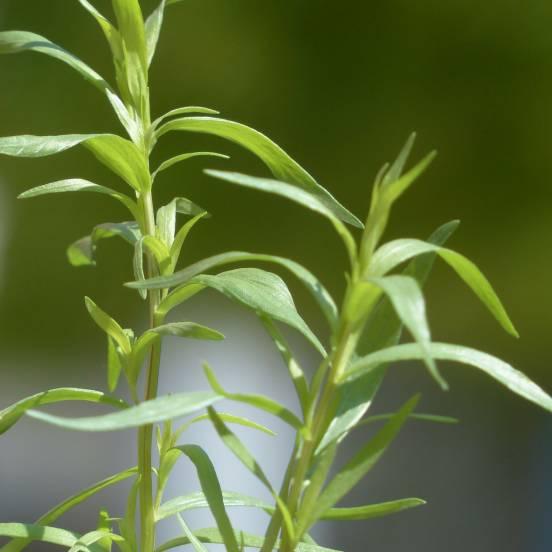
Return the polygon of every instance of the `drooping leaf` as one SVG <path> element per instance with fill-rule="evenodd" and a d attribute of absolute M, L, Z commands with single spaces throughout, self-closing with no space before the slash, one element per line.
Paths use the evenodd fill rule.
<path fill-rule="evenodd" d="M 197 157 L 213 157 L 223 159 L 229 159 L 230 157 L 226 155 L 213 152 L 195 152 L 189 153 L 182 154 L 172 157 L 161 163 L 157 169 L 153 172 L 152 179 L 155 180 L 159 173 L 164 171 L 168 169 L 178 163 Z"/>
<path fill-rule="evenodd" d="M 104 92 L 109 89 L 108 83 L 96 72 L 74 55 L 42 36 L 31 32 L 21 31 L 6 31 L 0 33 L 0 54 L 11 54 L 29 51 L 39 52 L 64 62 L 75 70 L 89 82 Z"/>
<path fill-rule="evenodd" d="M 233 172 L 206 170 L 205 173 L 216 178 L 242 186 L 281 196 L 301 205 L 306 208 L 314 211 L 326 217 L 332 224 L 338 234 L 343 240 L 350 257 L 353 263 L 356 256 L 356 245 L 352 236 L 336 214 L 319 195 L 315 195 L 312 191 L 308 191 L 297 186 L 276 180 L 263 178 L 259 178 Z"/>
<path fill-rule="evenodd" d="M 152 123 L 152 127 L 155 129 L 163 122 L 172 117 L 176 117 L 181 115 L 198 114 L 218 115 L 220 113 L 214 109 L 198 106 L 187 106 L 173 109 L 163 115 L 159 117 Z"/>
<path fill-rule="evenodd" d="M 542 389 L 522 373 L 503 361 L 491 355 L 467 347 L 442 343 L 430 343 L 430 351 L 434 359 L 451 361 L 469 365 L 479 369 L 486 373 L 517 394 L 549 411 L 552 411 L 552 398 Z M 398 345 L 381 350 L 362 357 L 352 364 L 344 376 L 347 381 L 354 381 L 363 374 L 368 372 L 375 366 L 386 363 L 409 360 L 416 360 L 421 358 L 422 352 L 418 344 L 411 343 Z"/>
<path fill-rule="evenodd" d="M 67 150 L 82 144 L 94 154 L 97 159 L 139 192 L 149 189 L 151 184 L 148 168 L 143 155 L 133 143 L 119 136 L 108 134 L 88 134 L 83 135 L 37 136 L 25 135 L 0 138 L 0 154 L 16 157 L 24 157 L 35 158 L 53 155 Z"/>
<path fill-rule="evenodd" d="M 304 189 L 314 195 L 334 213 L 337 218 L 355 226 L 362 227 L 360 221 L 344 207 L 324 188 L 317 183 L 310 174 L 306 171 L 276 144 L 259 132 L 242 124 L 222 119 L 209 117 L 187 117 L 173 120 L 166 123 L 157 130 L 157 138 L 171 131 L 186 131 L 211 134 L 233 142 L 247 149 L 260 158 L 268 167 L 276 178 Z"/>
<path fill-rule="evenodd" d="M 141 233 L 137 222 L 123 222 L 121 223 L 105 223 L 95 226 L 91 234 L 80 239 L 70 245 L 67 250 L 67 256 L 70 263 L 74 266 L 95 266 L 96 262 L 96 253 L 97 245 L 100 240 L 115 237 L 120 237 L 129 244 L 134 246 L 141 237 Z"/>
<path fill-rule="evenodd" d="M 499 299 L 488 281 L 475 264 L 462 255 L 452 250 L 419 240 L 411 239 L 400 239 L 385 244 L 375 253 L 370 266 L 370 272 L 374 275 L 381 275 L 385 274 L 400 264 L 416 256 L 428 253 L 434 253 L 438 255 L 454 269 L 458 275 L 474 292 L 508 333 L 517 338 L 518 334 Z"/>
<path fill-rule="evenodd" d="M 208 456 L 202 448 L 196 445 L 184 445 L 176 448 L 188 457 L 192 462 L 196 468 L 202 490 L 206 498 L 221 535 L 223 544 L 225 545 L 228 552 L 239 552 L 240 549 L 231 523 L 225 508 L 221 489 L 217 474 L 211 461 Z"/>
<path fill-rule="evenodd" d="M 116 398 L 99 391 L 75 388 L 55 388 L 25 398 L 0 411 L 0 435 L 4 433 L 16 423 L 27 410 L 44 405 L 68 401 L 83 401 L 88 402 L 101 403 L 120 408 L 125 408 L 129 405 L 121 399 Z"/>
<path fill-rule="evenodd" d="M 128 336 L 117 322 L 101 309 L 89 298 L 85 296 L 85 305 L 91 317 L 104 332 L 115 340 L 122 350 L 125 355 L 129 355 L 131 352 L 131 344 Z"/>
<path fill-rule="evenodd" d="M 115 191 L 107 187 L 95 184 L 89 181 L 76 178 L 78 179 L 67 179 L 50 183 L 33 188 L 22 193 L 17 198 L 24 199 L 38 197 L 43 195 L 70 192 L 93 192 L 107 195 L 121 202 L 137 220 L 139 220 L 138 209 L 135 201 L 125 195 Z"/>
<path fill-rule="evenodd" d="M 194 534 L 202 543 L 224 544 L 221 534 L 217 529 L 211 528 L 194 530 Z M 263 537 L 253 535 L 240 531 L 235 531 L 235 537 L 238 542 L 242 543 L 244 547 L 254 548 L 258 549 L 262 548 L 264 540 Z M 327 548 L 316 545 L 305 543 L 298 543 L 294 552 L 342 552 L 338 550 Z M 189 544 L 189 540 L 185 537 L 180 537 L 166 542 L 159 547 L 155 552 L 165 552 L 171 549 Z"/>
<path fill-rule="evenodd" d="M 338 400 L 335 414 L 317 450 L 317 454 L 336 439 L 342 440 L 364 415 L 369 408 L 380 386 L 386 372 L 386 366 L 382 365 L 352 382 L 343 382 L 337 390 Z M 384 296 L 372 313 L 363 330 L 357 348 L 357 354 L 364 355 L 398 343 L 401 333 L 402 323 L 395 311 L 388 297 Z M 425 284 L 437 255 L 431 252 L 413 259 L 403 273 L 414 278 L 421 287 Z M 458 226 L 458 221 L 453 221 L 440 227 L 429 237 L 428 241 L 437 245 L 443 245 L 449 238 Z"/>
<path fill-rule="evenodd" d="M 381 457 L 398 434 L 404 423 L 417 404 L 419 397 L 415 397 L 406 403 L 382 429 L 337 473 L 324 490 L 311 513 L 309 520 L 305 525 L 306 531 L 312 523 L 319 519 L 338 502 L 359 482 Z"/>
<path fill-rule="evenodd" d="M 297 312 L 293 299 L 284 281 L 277 274 L 254 268 L 244 268 L 224 272 L 217 275 L 197 275 L 192 282 L 215 289 L 229 298 L 261 314 L 284 323 L 296 329 L 306 337 L 324 357 L 326 351 L 320 342 Z"/>
<path fill-rule="evenodd" d="M 210 392 L 192 392 L 188 393 L 180 393 L 156 398 L 128 408 L 122 411 L 103 415 L 77 418 L 69 418 L 56 416 L 33 410 L 27 411 L 27 415 L 44 422 L 67 429 L 96 432 L 120 430 L 148 425 L 181 417 L 194 413 L 222 399 L 220 395 Z"/>
<path fill-rule="evenodd" d="M 253 406 L 271 414 L 279 418 L 297 431 L 303 430 L 303 423 L 299 420 L 295 414 L 279 403 L 263 395 L 235 393 L 230 393 L 223 388 L 216 378 L 214 372 L 207 363 L 204 363 L 204 370 L 207 378 L 212 388 L 218 395 L 234 401 L 239 402 Z"/>
<path fill-rule="evenodd" d="M 443 389 L 449 388 L 438 370 L 429 350 L 429 344 L 431 340 L 431 336 L 426 316 L 425 301 L 417 281 L 413 277 L 402 275 L 392 275 L 380 278 L 371 278 L 369 281 L 382 289 L 389 298 L 402 323 L 410 332 L 423 351 L 425 351 L 424 361 L 434 379 L 440 384 Z"/>
<path fill-rule="evenodd" d="M 337 306 L 329 293 L 316 277 L 309 271 L 294 261 L 281 257 L 237 251 L 232 251 L 207 258 L 197 262 L 177 272 L 171 276 L 150 279 L 143 282 L 136 282 L 125 284 L 130 288 L 147 288 L 151 289 L 162 288 L 171 288 L 188 282 L 201 273 L 219 266 L 229 264 L 246 261 L 272 262 L 287 269 L 299 279 L 311 294 L 320 307 L 331 327 L 334 328 L 337 322 Z"/>

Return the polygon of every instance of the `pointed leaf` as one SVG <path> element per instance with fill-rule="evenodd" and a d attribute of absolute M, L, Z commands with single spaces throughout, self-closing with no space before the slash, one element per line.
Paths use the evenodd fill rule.
<path fill-rule="evenodd" d="M 188 457 L 192 462 L 196 468 L 202 489 L 218 527 L 224 544 L 229 552 L 239 552 L 239 547 L 229 518 L 224 505 L 222 492 L 216 472 L 213 465 L 208 456 L 202 448 L 196 445 L 184 445 L 176 448 Z"/>
<path fill-rule="evenodd" d="M 187 107 L 182 107 L 171 110 L 163 115 L 159 117 L 152 123 L 152 127 L 155 129 L 163 122 L 168 118 L 175 117 L 180 115 L 197 114 L 202 114 L 217 115 L 220 113 L 213 109 L 199 106 L 185 106 Z"/>
<path fill-rule="evenodd" d="M 121 412 L 89 417 L 71 418 L 56 416 L 33 410 L 27 412 L 28 415 L 34 418 L 53 425 L 68 429 L 93 432 L 118 430 L 138 427 L 169 420 L 194 413 L 222 399 L 220 395 L 210 392 L 192 392 L 188 393 L 180 393 L 156 398 L 128 408 Z"/>
<path fill-rule="evenodd" d="M 486 373 L 517 394 L 549 411 L 552 411 L 552 398 L 543 390 L 522 373 L 503 361 L 488 354 L 467 347 L 442 343 L 430 343 L 430 351 L 433 358 L 440 360 L 447 360 L 469 365 L 479 369 Z M 351 365 L 344 377 L 347 381 L 353 381 L 379 364 L 399 361 L 421 359 L 422 351 L 418 344 L 402 344 L 375 352 L 361 358 Z"/>
<path fill-rule="evenodd" d="M 178 519 L 186 537 L 187 537 L 190 543 L 193 547 L 196 552 L 209 552 L 195 536 L 179 514 L 177 514 L 177 519 Z"/>
<path fill-rule="evenodd" d="M 508 316 L 501 302 L 488 281 L 474 263 L 462 255 L 452 250 L 414 239 L 400 239 L 388 243 L 381 247 L 374 255 L 370 268 L 371 274 L 378 275 L 385 274 L 403 262 L 419 255 L 431 252 L 440 256 L 474 292 L 508 333 L 518 338 L 518 334 Z"/>
<path fill-rule="evenodd" d="M 277 145 L 261 133 L 241 124 L 222 119 L 207 117 L 190 117 L 173 120 L 168 122 L 158 129 L 156 136 L 160 137 L 171 131 L 185 131 L 211 134 L 236 143 L 247 149 L 260 158 L 268 167 L 276 178 L 302 188 L 316 196 L 334 213 L 337 218 L 355 226 L 362 227 L 360 221 L 344 207 L 325 189 L 316 182 L 313 177 L 309 174 Z"/>
<path fill-rule="evenodd" d="M 230 157 L 226 155 L 212 152 L 194 152 L 192 153 L 187 153 L 179 155 L 172 157 L 161 163 L 152 175 L 152 179 L 155 180 L 155 179 L 159 173 L 168 169 L 178 163 L 197 157 L 212 157 L 224 159 L 229 159 Z"/>
<path fill-rule="evenodd" d="M 118 323 L 101 309 L 89 298 L 85 296 L 85 305 L 90 315 L 99 327 L 108 335 L 114 339 L 121 348 L 125 355 L 129 355 L 131 351 L 131 345 L 128 337 Z"/>
<path fill-rule="evenodd" d="M 150 66 L 154 57 L 157 47 L 163 22 L 166 0 L 161 0 L 159 5 L 150 15 L 146 20 L 145 25 L 145 30 L 148 62 L 148 66 Z"/>
<path fill-rule="evenodd" d="M 79 535 L 69 531 L 52 527 L 38 525 L 18 523 L 0 523 L 0 537 L 21 538 L 30 541 L 39 541 L 53 544 L 69 548 L 77 542 Z"/>
<path fill-rule="evenodd" d="M 121 399 L 109 396 L 102 392 L 93 390 L 74 388 L 55 388 L 25 398 L 0 411 L 0 435 L 4 433 L 16 423 L 26 411 L 32 408 L 44 405 L 67 401 L 81 401 L 98 403 L 102 403 L 124 409 L 128 406 L 126 402 Z"/>
<path fill-rule="evenodd" d="M 284 281 L 277 275 L 263 270 L 252 268 L 230 270 L 216 275 L 200 275 L 195 277 L 193 282 L 215 289 L 229 298 L 247 307 L 272 319 L 280 321 L 291 326 L 303 334 L 324 357 L 326 351 L 318 339 L 308 327 L 297 311 L 292 297 Z"/>
<path fill-rule="evenodd" d="M 414 498 L 404 499 L 357 507 L 345 508 L 332 508 L 321 518 L 327 520 L 362 520 L 371 519 L 401 512 L 401 511 L 426 504 L 424 500 Z"/>

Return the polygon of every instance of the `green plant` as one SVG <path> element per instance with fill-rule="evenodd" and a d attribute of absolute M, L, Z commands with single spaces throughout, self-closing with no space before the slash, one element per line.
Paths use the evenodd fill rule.
<path fill-rule="evenodd" d="M 34 524 L 0 523 L 0 535 L 12 538 L 2 552 L 18 552 L 34 539 L 54 543 L 72 550 L 101 551 L 115 544 L 123 551 L 161 552 L 183 544 L 205 551 L 204 543 L 221 543 L 231 552 L 251 546 L 265 551 L 325 551 L 308 534 L 313 525 L 323 519 L 356 520 L 391 514 L 423 503 L 415 498 L 352 508 L 336 506 L 381 457 L 409 417 L 445 423 L 451 419 L 415 412 L 417 396 L 392 415 L 365 416 L 391 362 L 420 359 L 440 386 L 447 388 L 435 361 L 450 360 L 477 367 L 527 399 L 552 412 L 552 398 L 509 365 L 489 355 L 460 346 L 431 342 L 421 289 L 437 256 L 443 259 L 464 280 L 509 334 L 518 335 L 485 276 L 467 258 L 443 246 L 457 226 L 456 221 L 440 227 L 427 241 L 404 239 L 380 245 L 393 204 L 429 166 L 433 153 L 404 173 L 413 142 L 411 137 L 395 161 L 381 170 L 373 186 L 370 210 L 365 225 L 340 204 L 276 144 L 252 128 L 219 118 L 214 110 L 198 107 L 179 108 L 151 121 L 148 76 L 166 9 L 181 0 L 164 0 L 144 23 L 138 0 L 113 0 L 117 28 L 87 0 L 78 0 L 101 27 L 113 54 L 117 91 L 82 61 L 39 35 L 20 31 L 0 33 L 0 53 L 36 51 L 66 62 L 106 96 L 129 138 L 106 134 L 0 138 L 0 154 L 21 157 L 43 157 L 82 145 L 130 187 L 130 195 L 77 178 L 43 185 L 22 194 L 23 198 L 66 192 L 94 192 L 113 197 L 131 214 L 131 222 L 103 223 L 67 249 L 70 262 L 77 266 L 94 264 L 95 247 L 102 238 L 120 237 L 132 245 L 135 281 L 126 285 L 148 301 L 149 329 L 140 336 L 122 326 L 87 297 L 86 308 L 107 337 L 107 385 L 112 394 L 124 375 L 133 404 L 99 391 L 66 388 L 49 390 L 19 401 L 0 412 L 0 434 L 11 428 L 24 415 L 66 428 L 83 431 L 137 430 L 137 466 L 96 484 L 49 511 Z M 177 271 L 180 255 L 192 228 L 209 214 L 187 198 L 177 198 L 155 210 L 152 192 L 158 173 L 195 155 L 221 155 L 205 152 L 183 154 L 163 162 L 155 171 L 150 169 L 150 156 L 159 138 L 172 131 L 205 133 L 238 143 L 263 160 L 277 180 L 211 170 L 207 174 L 231 183 L 283 196 L 327 218 L 345 246 L 350 262 L 345 294 L 340 308 L 316 277 L 305 268 L 286 258 L 236 251 L 222 253 Z M 219 332 L 191 322 L 165 322 L 170 311 L 206 288 L 214 289 L 257 313 L 282 356 L 296 390 L 300 414 L 296 414 L 268 397 L 224 390 L 209 365 L 204 367 L 211 389 L 157 397 L 162 340 L 167 336 L 214 340 L 223 339 Z M 269 434 L 271 430 L 249 420 L 215 410 L 214 405 L 224 399 L 242 402 L 278 417 L 297 432 L 282 487 L 276 491 L 253 456 L 227 425 L 237 423 Z M 241 494 L 222 492 L 211 460 L 198 445 L 178 443 L 191 423 L 210 421 L 222 440 L 274 497 L 273 505 Z M 52 527 L 63 513 L 105 488 L 129 479 L 133 481 L 124 515 L 117 519 L 102 511 L 90 532 L 83 535 Z M 272 263 L 296 276 L 313 296 L 329 324 L 331 340 L 325 346 L 303 321 L 283 280 L 274 273 L 249 267 L 208 274 L 221 266 L 242 263 Z M 195 465 L 202 492 L 163 502 L 163 495 L 173 467 L 182 455 Z M 309 382 L 277 325 L 278 321 L 297 329 L 319 352 L 322 362 Z M 385 421 L 378 433 L 334 476 L 329 475 L 341 441 L 359 425 Z M 33 410 L 41 405 L 69 400 L 101 402 L 117 410 L 100 416 L 72 419 Z M 232 527 L 226 510 L 234 505 L 264 509 L 270 520 L 264 537 L 250 536 Z M 173 515 L 181 525 L 184 536 L 155 547 L 155 523 Z M 192 532 L 181 516 L 186 510 L 209 507 L 217 527 Z M 154 427 L 157 431 L 159 466 L 152 466 Z M 403 325 L 415 341 L 399 344 Z M 175 430 L 172 419 L 195 415 Z M 357 241 L 345 224 L 358 228 L 361 240 Z M 177 214 L 189 219 L 177 230 Z M 408 266 L 400 273 L 392 272 L 408 261 Z"/>

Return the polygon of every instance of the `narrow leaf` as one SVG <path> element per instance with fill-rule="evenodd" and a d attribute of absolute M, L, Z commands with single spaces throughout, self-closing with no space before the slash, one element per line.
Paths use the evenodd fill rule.
<path fill-rule="evenodd" d="M 152 179 L 155 180 L 159 173 L 168 169 L 178 163 L 197 157 L 212 157 L 224 159 L 229 159 L 230 157 L 226 155 L 212 152 L 195 152 L 189 153 L 182 154 L 172 157 L 161 163 L 152 175 Z"/>
<path fill-rule="evenodd" d="M 357 507 L 345 508 L 333 508 L 329 510 L 323 515 L 322 519 L 327 520 L 363 520 L 377 518 L 401 512 L 407 509 L 427 504 L 424 500 L 413 498 L 409 498 L 376 504 Z"/>
<path fill-rule="evenodd" d="M 183 530 L 190 543 L 193 547 L 196 552 L 208 552 L 206 548 L 202 544 L 195 536 L 179 514 L 177 514 L 177 519 L 178 519 Z"/>
<path fill-rule="evenodd" d="M 268 167 L 276 178 L 302 188 L 316 196 L 340 219 L 355 226 L 362 227 L 361 222 L 335 199 L 328 191 L 317 183 L 310 174 L 309 174 L 277 145 L 261 133 L 241 124 L 222 119 L 207 117 L 189 117 L 170 121 L 161 126 L 157 132 L 158 138 L 171 131 L 185 131 L 211 134 L 233 142 L 247 149 L 260 158 Z"/>
<path fill-rule="evenodd" d="M 118 323 L 101 309 L 89 298 L 85 296 L 85 305 L 90 315 L 99 327 L 108 335 L 114 339 L 121 348 L 124 354 L 127 355 L 131 353 L 131 345 L 128 337 Z"/>
<path fill-rule="evenodd" d="M 188 393 L 180 393 L 156 398 L 128 408 L 121 412 L 89 417 L 75 418 L 68 418 L 50 415 L 42 412 L 31 410 L 26 413 L 34 418 L 53 425 L 68 429 L 93 432 L 118 430 L 143 426 L 185 416 L 196 412 L 222 399 L 220 395 L 210 392 L 192 392 Z"/>
<path fill-rule="evenodd" d="M 512 391 L 517 394 L 549 411 L 552 411 L 552 398 L 542 389 L 523 374 L 505 362 L 491 355 L 467 347 L 442 343 L 430 343 L 430 354 L 436 359 L 457 362 L 478 368 L 498 381 Z M 423 353 L 418 344 L 401 344 L 373 353 L 361 358 L 351 365 L 344 377 L 348 381 L 353 381 L 379 364 L 399 361 L 420 359 Z"/>

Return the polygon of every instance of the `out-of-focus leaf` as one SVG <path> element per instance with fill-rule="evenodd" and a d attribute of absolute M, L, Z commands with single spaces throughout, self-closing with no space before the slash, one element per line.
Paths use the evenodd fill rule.
<path fill-rule="evenodd" d="M 157 138 L 171 131 L 185 131 L 211 134 L 231 141 L 247 149 L 260 158 L 268 167 L 277 179 L 302 188 L 315 196 L 333 212 L 337 218 L 355 226 L 362 227 L 362 223 L 344 207 L 324 188 L 318 184 L 310 174 L 306 171 L 275 143 L 259 132 L 242 124 L 218 118 L 204 117 L 189 117 L 172 120 L 166 123 L 157 130 Z"/>
<path fill-rule="evenodd" d="M 109 188 L 104 186 L 98 185 L 86 180 L 75 178 L 77 179 L 67 179 L 50 183 L 33 188 L 22 193 L 17 197 L 20 199 L 32 198 L 44 195 L 71 192 L 93 192 L 107 195 L 121 202 L 138 221 L 139 218 L 136 202 L 127 196 Z"/>
<path fill-rule="evenodd" d="M 67 256 L 70 263 L 74 266 L 94 266 L 96 263 L 96 253 L 97 245 L 100 240 L 115 237 L 120 237 L 128 243 L 134 246 L 141 237 L 140 229 L 136 222 L 123 222 L 121 223 L 105 223 L 97 225 L 93 230 L 91 234 L 80 239 L 69 246 L 67 250 Z"/>
<path fill-rule="evenodd" d="M 68 552 L 84 552 L 89 551 L 91 546 L 96 545 L 95 548 L 104 551 L 104 543 L 106 539 L 109 542 L 115 541 L 119 542 L 125 540 L 120 536 L 105 530 L 94 530 L 79 537 L 73 546 L 70 547 Z M 101 540 L 103 544 L 99 544 Z"/>
<path fill-rule="evenodd" d="M 369 281 L 381 289 L 389 298 L 402 323 L 406 326 L 416 341 L 425 352 L 424 361 L 434 379 L 440 384 L 443 389 L 449 388 L 440 374 L 429 350 L 429 345 L 431 337 L 426 315 L 425 301 L 417 281 L 413 277 L 402 275 L 392 275 L 380 278 L 371 278 Z"/>
<path fill-rule="evenodd" d="M 196 509 L 207 508 L 208 504 L 206 499 L 204 493 L 200 492 L 177 497 L 170 500 L 161 505 L 157 512 L 156 519 L 158 521 L 184 511 Z M 246 507 L 257 508 L 269 512 L 275 510 L 273 506 L 259 499 L 238 493 L 230 492 L 223 492 L 223 499 L 225 507 Z"/>
<path fill-rule="evenodd" d="M 195 152 L 189 153 L 182 154 L 172 157 L 161 163 L 152 176 L 153 181 L 160 172 L 164 171 L 176 164 L 196 157 L 213 157 L 223 159 L 229 159 L 230 157 L 226 155 L 213 152 Z"/>
<path fill-rule="evenodd" d="M 411 152 L 416 138 L 416 134 L 412 133 L 407 140 L 396 159 L 385 173 L 381 181 L 381 186 L 384 187 L 394 182 L 400 178 L 402 174 Z"/>
<path fill-rule="evenodd" d="M 456 424 L 460 421 L 456 418 L 446 416 L 429 414 L 419 413 L 412 413 L 409 417 L 409 419 L 414 420 L 445 424 Z M 355 425 L 355 429 L 361 427 L 377 422 L 388 420 L 393 417 L 393 414 L 378 414 L 363 419 Z"/>
<path fill-rule="evenodd" d="M 119 546 L 123 552 L 135 552 L 137 548 L 136 521 L 136 514 L 138 493 L 140 484 L 140 475 L 138 475 L 133 483 L 133 484 L 127 497 L 125 514 L 123 518 L 118 521 L 120 532 L 125 541 L 119 544 Z"/>
<path fill-rule="evenodd" d="M 17 523 L 0 523 L 0 536 L 14 538 L 22 538 L 29 541 L 39 541 L 53 544 L 65 547 L 70 549 L 78 540 L 80 535 L 66 530 L 53 527 L 29 524 Z M 95 549 L 90 548 L 91 551 Z"/>
<path fill-rule="evenodd" d="M 430 343 L 430 351 L 434 359 L 451 361 L 469 365 L 479 369 L 486 373 L 517 394 L 549 411 L 552 411 L 552 398 L 542 389 L 522 373 L 503 361 L 491 355 L 467 347 L 442 343 Z M 369 371 L 375 366 L 386 363 L 409 360 L 419 360 L 422 356 L 422 351 L 417 343 L 398 345 L 372 353 L 359 359 L 351 365 L 345 374 L 344 379 L 351 382 Z"/>
<path fill-rule="evenodd" d="M 216 255 L 197 262 L 177 272 L 171 276 L 149 279 L 144 282 L 138 282 L 128 283 L 127 286 L 133 288 L 171 288 L 188 282 L 198 275 L 213 268 L 223 265 L 246 261 L 272 262 L 285 268 L 291 272 L 302 282 L 318 304 L 333 329 L 337 322 L 337 308 L 333 299 L 329 293 L 315 276 L 309 271 L 294 261 L 282 257 L 237 251 L 233 251 Z"/>
<path fill-rule="evenodd" d="M 357 507 L 345 508 L 333 508 L 329 510 L 323 515 L 322 519 L 329 520 L 362 520 L 385 516 L 401 512 L 401 511 L 426 504 L 426 501 L 416 498 L 410 498 Z"/>
<path fill-rule="evenodd" d="M 62 61 L 80 73 L 85 79 L 104 92 L 109 89 L 108 83 L 96 72 L 74 55 L 42 36 L 31 32 L 21 31 L 6 31 L 0 33 L 0 54 L 11 54 L 29 51 L 39 52 Z"/>
<path fill-rule="evenodd" d="M 387 243 L 377 250 L 370 266 L 371 275 L 380 275 L 385 274 L 403 262 L 422 254 L 433 253 L 437 254 L 455 270 L 458 275 L 474 292 L 508 333 L 516 337 L 519 336 L 500 301 L 489 282 L 473 262 L 455 251 L 416 239 L 401 239 Z"/>
<path fill-rule="evenodd" d="M 406 403 L 382 429 L 346 464 L 330 482 L 324 490 L 311 513 L 309 520 L 305 527 L 305 531 L 319 519 L 338 502 L 359 482 L 381 457 L 395 438 L 417 403 L 419 397 L 415 397 Z"/>
<path fill-rule="evenodd" d="M 125 355 L 129 355 L 131 352 L 131 344 L 128 336 L 117 322 L 96 305 L 90 298 L 85 297 L 85 305 L 91 317 L 96 323 L 106 334 L 114 339 L 121 348 Z"/>
<path fill-rule="evenodd" d="M 123 369 L 123 362 L 124 354 L 116 342 L 111 336 L 107 336 L 108 347 L 107 345 L 108 352 L 107 357 L 107 374 L 108 388 L 110 392 L 113 392 L 117 387 L 121 373 Z"/>
<path fill-rule="evenodd" d="M 306 337 L 324 357 L 325 351 L 323 346 L 298 313 L 291 295 L 284 281 L 277 274 L 254 268 L 243 268 L 224 272 L 217 275 L 199 275 L 194 278 L 193 282 L 215 289 L 229 298 L 261 314 L 284 323 L 296 329 Z"/>
<path fill-rule="evenodd" d="M 196 552 L 208 552 L 206 548 L 202 544 L 195 536 L 179 514 L 177 514 L 177 517 L 186 537 L 188 538 L 190 543 L 193 547 Z"/>
<path fill-rule="evenodd" d="M 273 431 L 259 423 L 250 420 L 241 416 L 226 413 L 218 412 L 218 416 L 225 422 L 239 425 L 260 431 L 268 435 L 273 436 L 277 435 Z M 182 426 L 175 434 L 178 437 L 192 425 L 201 421 L 209 420 L 209 414 L 203 414 L 198 416 L 197 416 Z"/>
<path fill-rule="evenodd" d="M 102 539 L 98 542 L 98 546 L 105 552 L 111 552 L 112 548 L 112 540 L 110 537 L 112 526 L 111 517 L 108 511 L 104 509 L 99 512 L 97 526 L 97 530 L 103 531 L 109 535 Z M 118 536 L 122 541 L 123 537 Z"/>
<path fill-rule="evenodd" d="M 209 365 L 204 363 L 204 370 L 207 378 L 212 388 L 218 395 L 234 401 L 239 402 L 253 406 L 271 414 L 277 417 L 298 431 L 303 430 L 303 423 L 292 412 L 282 405 L 274 400 L 262 395 L 257 395 L 237 393 L 230 393 L 225 390 L 218 381 L 213 371 Z"/>
<path fill-rule="evenodd" d="M 102 392 L 93 390 L 74 388 L 56 388 L 39 393 L 25 398 L 0 411 L 0 435 L 4 433 L 16 423 L 26 411 L 32 408 L 44 405 L 68 401 L 82 401 L 106 404 L 120 408 L 125 408 L 129 405 L 121 399 L 109 396 Z"/>
<path fill-rule="evenodd" d="M 202 543 L 223 544 L 224 542 L 219 531 L 213 528 L 194 530 L 194 534 Z M 242 531 L 235 531 L 236 540 L 241 543 L 246 547 L 259 549 L 263 547 L 264 538 L 246 533 Z M 294 552 L 341 552 L 340 550 L 326 548 L 316 545 L 304 543 L 298 543 Z M 157 548 L 156 552 L 165 552 L 171 549 L 189 544 L 189 541 L 185 536 L 170 540 Z"/>
<path fill-rule="evenodd" d="M 240 548 L 224 505 L 222 492 L 218 478 L 213 465 L 208 456 L 202 448 L 196 445 L 184 445 L 176 448 L 188 457 L 192 462 L 196 468 L 202 490 L 207 500 L 210 509 L 214 517 L 224 545 L 229 552 L 239 552 Z"/>
<path fill-rule="evenodd" d="M 27 415 L 44 422 L 67 429 L 95 432 L 110 431 L 138 427 L 169 420 L 191 414 L 203 409 L 222 399 L 220 395 L 210 392 L 192 392 L 188 393 L 180 393 L 156 398 L 125 409 L 119 412 L 96 416 L 76 418 L 69 418 L 50 415 L 43 412 L 32 410 L 27 411 Z"/>
<path fill-rule="evenodd" d="M 26 157 L 35 158 L 53 155 L 67 150 L 82 144 L 94 154 L 97 159 L 139 192 L 149 189 L 151 185 L 149 171 L 143 155 L 133 143 L 119 136 L 108 134 L 89 134 L 83 135 L 37 136 L 25 135 L 0 138 L 0 154 L 16 157 Z"/>

